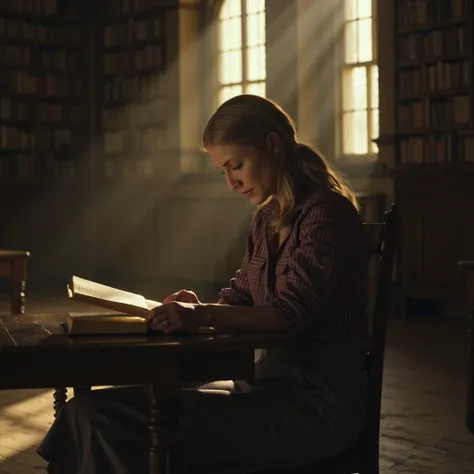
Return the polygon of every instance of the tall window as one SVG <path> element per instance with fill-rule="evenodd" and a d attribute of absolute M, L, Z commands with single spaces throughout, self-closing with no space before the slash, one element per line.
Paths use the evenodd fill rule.
<path fill-rule="evenodd" d="M 218 100 L 219 104 L 234 96 L 244 93 L 248 93 L 265 96 L 266 64 L 265 37 L 265 0 L 224 0 L 219 12 L 218 31 L 219 36 L 218 61 Z"/>
<path fill-rule="evenodd" d="M 378 153 L 378 147 L 372 140 L 378 137 L 379 131 L 379 89 L 378 70 L 374 37 L 375 24 L 373 14 L 373 7 L 376 0 L 345 0 L 344 51 L 344 64 L 342 76 L 342 103 L 341 124 L 342 152 L 343 156 L 372 155 Z"/>

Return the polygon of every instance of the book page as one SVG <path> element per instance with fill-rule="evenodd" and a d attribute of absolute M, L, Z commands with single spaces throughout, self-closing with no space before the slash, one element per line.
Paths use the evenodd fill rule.
<path fill-rule="evenodd" d="M 108 311 L 76 311 L 68 313 L 69 317 L 73 319 L 78 318 L 93 318 L 100 319 L 98 318 L 123 317 L 128 317 L 133 316 L 112 310 Z"/>
<path fill-rule="evenodd" d="M 143 308 L 148 310 L 148 306 L 144 297 L 140 295 L 118 289 L 88 280 L 73 275 L 71 292 L 75 295 L 83 295 L 98 300 L 107 301 L 132 306 L 138 308 Z"/>
<path fill-rule="evenodd" d="M 155 301 L 146 299 L 145 301 L 146 301 L 147 308 L 150 310 L 156 307 L 161 306 L 162 306 L 162 303 L 160 302 Z"/>

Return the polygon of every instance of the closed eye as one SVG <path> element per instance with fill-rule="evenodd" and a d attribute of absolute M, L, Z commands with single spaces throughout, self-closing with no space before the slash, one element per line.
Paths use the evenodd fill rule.
<path fill-rule="evenodd" d="M 243 164 L 244 163 L 239 163 L 239 164 L 233 167 L 230 168 L 233 170 L 238 170 L 242 168 Z M 224 171 L 220 173 L 222 177 L 226 172 Z"/>

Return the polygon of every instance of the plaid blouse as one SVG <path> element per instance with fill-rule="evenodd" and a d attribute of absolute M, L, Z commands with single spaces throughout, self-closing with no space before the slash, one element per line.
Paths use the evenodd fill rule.
<path fill-rule="evenodd" d="M 272 201 L 255 214 L 246 247 L 245 255 L 240 269 L 230 281 L 229 286 L 220 291 L 220 301 L 230 305 L 270 305 L 289 331 L 309 338 L 345 343 L 365 349 L 368 341 L 367 325 L 368 321 L 366 313 L 370 251 L 368 240 L 359 214 L 349 200 L 336 192 L 320 189 L 297 206 L 289 233 L 278 250 L 272 254 L 270 245 L 271 233 L 270 223 L 273 217 L 273 206 Z"/>

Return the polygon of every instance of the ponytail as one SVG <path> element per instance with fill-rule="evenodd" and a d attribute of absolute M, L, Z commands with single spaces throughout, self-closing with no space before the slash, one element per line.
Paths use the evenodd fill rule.
<path fill-rule="evenodd" d="M 283 198 L 283 203 L 280 212 L 279 218 L 272 224 L 277 230 L 288 224 L 292 217 L 296 206 L 296 192 L 294 178 L 296 173 L 302 176 L 319 187 L 329 189 L 346 197 L 354 206 L 359 212 L 359 206 L 356 197 L 348 184 L 330 165 L 321 153 L 308 144 L 297 142 L 295 148 L 282 172 L 280 179 L 280 193 Z M 265 202 L 260 206 L 265 206 Z"/>
<path fill-rule="evenodd" d="M 359 206 L 356 198 L 348 183 L 342 177 L 328 162 L 321 153 L 309 145 L 299 142 L 296 148 L 296 161 L 304 175 L 312 181 L 319 185 L 326 187 L 346 197 L 354 206 L 359 211 Z"/>

